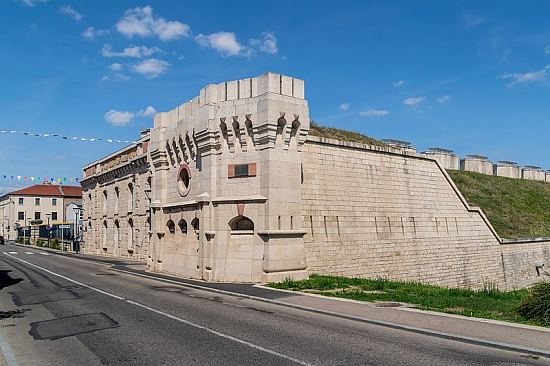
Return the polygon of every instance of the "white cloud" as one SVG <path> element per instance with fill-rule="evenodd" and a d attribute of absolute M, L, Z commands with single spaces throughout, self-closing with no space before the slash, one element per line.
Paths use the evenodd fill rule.
<path fill-rule="evenodd" d="M 152 6 L 146 6 L 142 8 L 139 7 L 132 9 L 125 10 L 124 17 L 117 22 L 116 27 L 118 32 L 130 38 L 134 36 L 144 37 L 153 35 L 164 41 L 176 39 L 189 36 L 190 32 L 190 27 L 186 24 L 176 21 L 167 21 L 161 17 L 154 17 Z"/>
<path fill-rule="evenodd" d="M 270 32 L 262 32 L 263 40 L 255 39 L 250 39 L 249 42 L 252 48 L 261 52 L 262 52 L 274 55 L 278 53 L 278 49 L 277 40 L 274 34 Z"/>
<path fill-rule="evenodd" d="M 410 97 L 403 100 L 403 103 L 408 106 L 415 108 L 426 100 L 426 98 L 422 96 L 423 97 Z"/>
<path fill-rule="evenodd" d="M 147 78 L 155 78 L 166 71 L 170 66 L 168 62 L 154 58 L 150 58 L 143 61 L 134 65 L 132 69 L 136 73 L 142 74 Z"/>
<path fill-rule="evenodd" d="M 127 47 L 120 52 L 113 51 L 111 44 L 104 44 L 101 52 L 103 57 L 108 57 L 106 58 L 115 57 L 131 57 L 136 58 L 147 57 L 152 55 L 156 53 L 162 53 L 163 51 L 157 47 L 153 47 L 149 48 L 145 46 L 137 46 L 131 45 Z"/>
<path fill-rule="evenodd" d="M 350 109 L 351 107 L 351 103 L 345 102 L 347 103 L 342 103 L 339 105 L 339 109 L 343 111 L 346 111 Z"/>
<path fill-rule="evenodd" d="M 475 27 L 482 24 L 486 22 L 486 18 L 482 16 L 468 13 L 463 11 L 462 15 L 465 23 L 467 27 Z"/>
<path fill-rule="evenodd" d="M 94 27 L 90 26 L 83 31 L 82 34 L 83 37 L 89 40 L 93 40 L 97 37 L 107 35 L 110 33 L 107 29 L 96 30 Z"/>
<path fill-rule="evenodd" d="M 118 63 L 114 63 L 110 65 L 109 66 L 109 67 L 111 70 L 118 71 L 122 70 L 123 66 L 122 64 Z"/>
<path fill-rule="evenodd" d="M 509 89 L 519 84 L 525 84 L 530 83 L 536 81 L 543 80 L 550 72 L 550 65 L 548 65 L 541 70 L 524 73 L 507 73 L 500 76 L 501 79 L 508 79 L 512 80 L 507 86 Z"/>
<path fill-rule="evenodd" d="M 263 39 L 249 39 L 248 46 L 242 44 L 238 41 L 234 32 L 230 32 L 220 31 L 220 32 L 209 34 L 204 34 L 200 33 L 195 37 L 195 41 L 202 47 L 210 48 L 216 51 L 224 57 L 237 56 L 241 56 L 250 57 L 257 53 L 261 52 L 273 55 L 278 53 L 278 47 L 277 40 L 274 34 L 270 32 L 266 32 L 262 33 Z"/>
<path fill-rule="evenodd" d="M 64 14 L 68 16 L 73 19 L 73 20 L 78 21 L 82 20 L 83 16 L 71 6 L 69 5 L 65 6 L 62 6 L 59 10 L 59 12 Z"/>
<path fill-rule="evenodd" d="M 109 80 L 109 77 L 107 75 L 103 75 L 100 79 L 101 81 L 105 81 Z"/>
<path fill-rule="evenodd" d="M 544 53 L 546 54 L 550 54 L 550 45 L 547 45 L 544 49 Z"/>
<path fill-rule="evenodd" d="M 364 110 L 359 113 L 360 116 L 363 117 L 383 117 L 388 115 L 389 113 L 389 111 L 388 110 L 368 109 L 369 110 Z"/>
<path fill-rule="evenodd" d="M 114 126 L 124 126 L 131 122 L 135 117 L 148 117 L 153 115 L 157 112 L 155 108 L 149 105 L 145 110 L 141 110 L 137 112 L 125 111 L 120 111 L 112 109 L 105 113 L 104 117 L 106 122 L 110 123 Z"/>
<path fill-rule="evenodd" d="M 200 34 L 195 37 L 195 39 L 200 46 L 211 48 L 219 52 L 223 56 L 235 56 L 239 55 L 248 54 L 249 56 L 249 52 L 246 47 L 245 47 L 238 42 L 236 38 L 235 33 L 231 32 L 225 32 L 221 32 L 215 33 L 208 35 Z"/>
<path fill-rule="evenodd" d="M 393 81 L 393 86 L 398 87 L 403 86 L 405 84 L 405 80 L 399 80 L 394 82 Z"/>
<path fill-rule="evenodd" d="M 104 116 L 105 120 L 106 121 L 114 126 L 123 126 L 127 125 L 130 121 L 132 121 L 135 116 L 135 113 L 126 111 L 120 111 L 112 109 L 107 112 L 106 112 Z"/>
<path fill-rule="evenodd" d="M 446 95 L 442 96 L 436 99 L 437 102 L 441 104 L 443 104 L 447 102 L 451 99 L 451 96 L 449 95 Z"/>
<path fill-rule="evenodd" d="M 48 1 L 49 0 L 16 0 L 14 1 L 29 7 L 33 7 L 38 4 L 40 3 L 44 3 Z"/>
<path fill-rule="evenodd" d="M 145 117 L 154 115 L 157 112 L 155 108 L 151 106 L 146 106 L 148 107 L 144 110 L 140 110 L 137 114 L 139 116 Z"/>
<path fill-rule="evenodd" d="M 130 80 L 130 77 L 124 74 L 120 73 L 116 73 L 115 75 L 116 79 L 122 81 L 126 81 Z"/>

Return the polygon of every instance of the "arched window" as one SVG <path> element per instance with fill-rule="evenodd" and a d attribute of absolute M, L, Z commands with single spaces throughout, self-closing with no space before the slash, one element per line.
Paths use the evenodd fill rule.
<path fill-rule="evenodd" d="M 187 222 L 183 219 L 181 219 L 178 223 L 179 228 L 182 234 L 187 234 Z"/>
<path fill-rule="evenodd" d="M 169 220 L 166 225 L 168 230 L 170 234 L 175 234 L 175 225 L 173 221 L 171 220 Z"/>
<path fill-rule="evenodd" d="M 200 239 L 199 234 L 200 236 L 200 231 L 199 220 L 198 218 L 194 218 L 191 223 L 192 226 L 197 239 L 198 240 Z"/>
<path fill-rule="evenodd" d="M 104 249 L 108 248 L 107 247 L 107 221 L 105 221 L 103 222 L 102 235 L 102 244 Z"/>
<path fill-rule="evenodd" d="M 134 188 L 132 183 L 129 183 L 128 186 L 128 211 L 133 211 L 134 207 Z"/>
<path fill-rule="evenodd" d="M 120 247 L 120 228 L 119 221 L 117 220 L 114 221 L 115 230 L 114 235 L 114 239 L 115 247 L 118 248 Z"/>
<path fill-rule="evenodd" d="M 128 221 L 128 249 L 129 251 L 133 251 L 134 243 L 134 229 L 133 220 L 130 218 Z"/>
<path fill-rule="evenodd" d="M 254 224 L 252 220 L 247 217 L 243 216 L 239 216 L 232 219 L 229 223 L 229 225 L 232 231 L 253 231 L 254 229 Z"/>
<path fill-rule="evenodd" d="M 115 194 L 115 202 L 114 207 L 115 213 L 118 213 L 119 207 L 119 201 L 120 195 L 119 188 L 117 187 L 114 188 Z"/>
<path fill-rule="evenodd" d="M 102 211 L 105 216 L 107 212 L 107 203 L 108 195 L 106 190 L 104 190 L 103 193 L 103 211 Z"/>

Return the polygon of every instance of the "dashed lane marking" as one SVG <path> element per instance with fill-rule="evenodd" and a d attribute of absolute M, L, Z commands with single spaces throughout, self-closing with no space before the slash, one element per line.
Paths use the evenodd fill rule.
<path fill-rule="evenodd" d="M 31 255 L 35 254 L 32 252 L 25 252 L 25 254 Z"/>
<path fill-rule="evenodd" d="M 183 319 L 162 311 L 134 301 L 125 298 L 80 282 L 60 274 L 56 273 L 45 268 L 24 260 L 13 256 L 9 254 L 4 253 L 11 258 L 63 279 L 113 298 L 137 306 L 168 318 L 204 331 L 222 338 L 228 339 L 235 342 L 249 347 L 259 351 L 267 353 L 303 366 L 310 366 L 311 364 L 292 357 L 247 341 L 215 330 L 190 321 Z"/>
<path fill-rule="evenodd" d="M 17 255 L 18 253 L 19 252 L 15 252 L 11 251 L 7 253 Z"/>

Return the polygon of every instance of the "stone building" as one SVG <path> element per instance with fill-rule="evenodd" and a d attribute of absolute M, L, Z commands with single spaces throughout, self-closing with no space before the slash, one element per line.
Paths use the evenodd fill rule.
<path fill-rule="evenodd" d="M 528 180 L 545 181 L 546 179 L 546 175 L 545 171 L 541 168 L 536 166 L 525 166 L 522 170 L 522 178 Z"/>
<path fill-rule="evenodd" d="M 499 161 L 493 165 L 493 172 L 495 176 L 498 176 L 518 179 L 522 177 L 522 171 L 518 164 L 514 162 L 508 161 Z"/>
<path fill-rule="evenodd" d="M 485 156 L 477 155 L 468 155 L 464 157 L 466 158 L 460 160 L 460 170 L 475 172 L 488 175 L 493 175 L 493 165 L 491 161 Z"/>
<path fill-rule="evenodd" d="M 536 263 L 550 263 L 550 239 L 507 241 L 500 238 L 480 209 L 469 206 L 441 164 L 435 159 L 416 153 L 411 145 L 374 146 L 311 136 L 308 104 L 304 97 L 304 81 L 270 72 L 258 77 L 208 85 L 193 99 L 169 111 L 157 114 L 151 131 L 131 146 L 86 166 L 82 183 L 84 190 L 85 243 L 81 246 L 84 252 L 147 259 L 150 270 L 213 281 L 260 282 L 306 277 L 311 273 L 384 278 L 431 283 L 451 287 L 483 288 L 488 285 L 508 289 L 527 286 L 537 280 Z M 492 175 L 492 162 L 472 156 L 473 170 Z"/>
<path fill-rule="evenodd" d="M 148 259 L 151 233 L 149 215 L 151 188 L 151 172 L 149 166 L 148 146 L 149 142 L 149 130 L 144 130 L 136 143 L 84 167 L 84 178 L 80 181 L 83 188 L 84 249 L 88 253 L 130 257 L 140 259 Z"/>
<path fill-rule="evenodd" d="M 438 161 L 438 163 L 445 169 L 459 170 L 459 159 L 457 155 L 451 150 L 440 148 L 431 148 L 423 153 L 425 156 Z"/>
<path fill-rule="evenodd" d="M 40 221 L 45 225 L 49 224 L 56 225 L 70 221 L 71 217 L 67 217 L 66 210 L 67 206 L 71 203 L 81 204 L 82 200 L 82 188 L 78 186 L 52 184 L 49 182 L 42 184 L 37 184 L 18 190 L 8 193 L 0 197 L 0 209 L 2 213 L 1 222 L 2 222 L 1 233 L 7 240 L 15 240 L 18 235 L 18 228 L 26 228 L 28 231 L 31 221 L 39 222 Z"/>

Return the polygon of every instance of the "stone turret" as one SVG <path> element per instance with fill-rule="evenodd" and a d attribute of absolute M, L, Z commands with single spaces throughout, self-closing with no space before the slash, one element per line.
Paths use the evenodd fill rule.
<path fill-rule="evenodd" d="M 258 77 L 208 85 L 201 89 L 198 96 L 174 109 L 156 115 L 151 137 L 150 155 L 153 168 L 153 253 L 150 260 L 154 269 L 210 280 L 253 282 L 281 279 L 288 277 L 302 278 L 307 277 L 303 239 L 302 218 L 300 209 L 301 153 L 310 125 L 308 104 L 304 97 L 304 80 L 268 72 Z M 193 238 L 188 236 L 192 226 Z"/>

